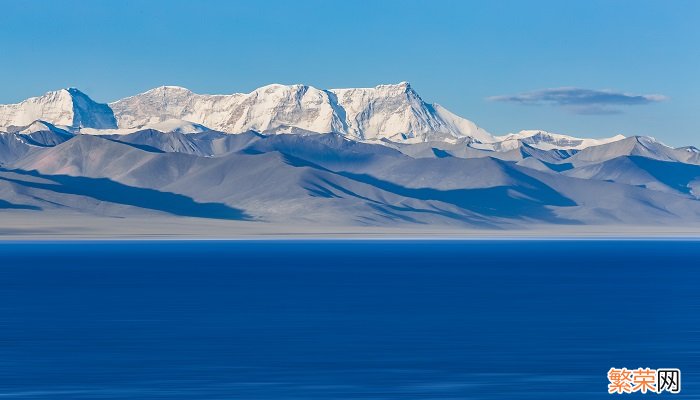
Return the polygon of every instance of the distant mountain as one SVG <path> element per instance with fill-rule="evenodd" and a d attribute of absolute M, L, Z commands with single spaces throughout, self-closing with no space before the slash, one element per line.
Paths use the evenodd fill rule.
<path fill-rule="evenodd" d="M 63 126 L 75 129 L 85 128 L 108 129 L 117 127 L 116 119 L 110 107 L 104 104 L 96 103 L 78 89 L 70 88 L 46 93 L 45 95 L 28 99 L 16 104 L 0 105 L 0 128 L 10 129 L 14 127 L 29 126 L 37 120 L 45 121 L 55 125 Z"/>
<path fill-rule="evenodd" d="M 474 149 L 454 156 L 437 150 L 419 157 L 408 154 L 413 147 L 425 148 L 426 144 L 407 144 L 397 147 L 353 141 L 340 134 L 290 135 L 263 135 L 252 131 L 235 135 L 214 132 L 187 134 L 145 130 L 125 135 L 76 135 L 56 145 L 36 146 L 21 141 L 21 134 L 0 134 L 0 149 L 14 149 L 21 144 L 23 153 L 4 163 L 0 169 L 0 204 L 9 205 L 7 210 L 62 215 L 68 212 L 115 217 L 158 214 L 220 219 L 245 219 L 263 224 L 325 226 L 403 226 L 411 224 L 479 228 L 525 228 L 532 224 L 595 224 L 679 226 L 700 223 L 700 165 L 625 155 L 577 166 L 567 161 L 581 153 L 534 149 L 525 144 L 519 149 L 503 152 Z M 617 142 L 589 148 L 609 155 Z"/>
<path fill-rule="evenodd" d="M 599 139 L 594 139 L 578 138 L 544 131 L 534 130 L 523 130 L 518 133 L 495 137 L 495 143 L 491 144 L 493 150 L 507 150 L 519 147 L 523 143 L 543 150 L 564 149 L 577 150 L 581 150 L 592 146 L 596 146 L 621 140 L 625 138 L 623 135 L 617 135 L 609 138 Z"/>
<path fill-rule="evenodd" d="M 579 178 L 601 180 L 626 184 L 658 191 L 688 195 L 700 199 L 700 165 L 692 165 L 676 162 L 662 161 L 652 158 L 636 156 L 622 156 L 578 168 L 564 172 L 565 175 Z"/>
<path fill-rule="evenodd" d="M 608 146 L 596 146 L 584 149 L 571 157 L 570 162 L 578 166 L 590 163 L 595 163 L 612 159 L 622 156 L 640 156 L 665 161 L 674 161 L 689 163 L 696 163 L 700 160 L 698 153 L 688 150 L 688 148 L 675 149 L 665 145 L 652 138 L 648 137 L 633 136 L 625 139 L 610 143 Z"/>
<path fill-rule="evenodd" d="M 135 128 L 172 119 L 191 121 L 221 132 L 238 133 L 254 130 L 263 133 L 324 133 L 337 132 L 357 140 L 390 139 L 398 141 L 422 142 L 429 140 L 449 140 L 468 136 L 483 141 L 493 140 L 488 133 L 471 122 L 456 116 L 438 105 L 426 104 L 407 82 L 395 85 L 385 85 L 363 89 L 340 89 L 322 90 L 302 85 L 267 85 L 247 94 L 219 95 L 200 95 L 179 87 L 165 86 L 109 104 L 115 113 L 120 128 Z"/>
<path fill-rule="evenodd" d="M 364 89 L 321 90 L 306 86 L 269 85 L 248 94 L 217 96 L 195 94 L 183 88 L 163 87 L 106 105 L 96 103 L 75 89 L 54 92 L 0 109 L 0 216 L 21 213 L 20 219 L 50 215 L 52 222 L 81 215 L 142 219 L 156 215 L 244 221 L 271 226 L 442 226 L 499 229 L 526 228 L 535 225 L 611 225 L 698 226 L 700 222 L 700 151 L 693 146 L 672 148 L 650 137 L 577 138 L 543 131 L 527 131 L 496 137 L 436 105 L 425 103 L 407 83 Z"/>
<path fill-rule="evenodd" d="M 511 151 L 522 143 L 545 150 L 557 149 L 579 150 L 589 146 L 620 140 L 622 136 L 605 139 L 582 139 L 541 131 L 522 131 L 518 133 L 495 137 L 469 120 L 459 117 L 437 104 L 426 103 L 407 82 L 392 85 L 380 85 L 373 88 L 330 89 L 325 90 L 303 85 L 267 85 L 247 94 L 215 95 L 196 94 L 185 88 L 174 86 L 164 86 L 108 104 L 98 104 L 77 89 L 64 89 L 26 100 L 17 104 L 0 106 L 0 131 L 12 131 L 19 127 L 26 127 L 38 120 L 75 133 L 97 134 L 128 134 L 143 130 L 152 129 L 160 132 L 199 133 L 209 130 L 232 134 L 254 131 L 265 134 L 292 134 L 339 133 L 353 140 L 375 142 L 382 144 L 411 144 L 432 142 L 455 144 L 463 143 L 475 148 L 497 151 Z"/>

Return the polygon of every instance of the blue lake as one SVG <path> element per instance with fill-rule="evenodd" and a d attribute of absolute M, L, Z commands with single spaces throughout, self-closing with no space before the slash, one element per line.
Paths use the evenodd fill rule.
<path fill-rule="evenodd" d="M 634 394 L 617 397 L 699 399 L 700 391 L 700 241 L 268 241 L 204 242 L 132 242 L 0 243 L 0 398 L 37 399 L 609 399 L 606 372 L 612 367 L 681 368 L 682 392 L 677 395 Z"/>

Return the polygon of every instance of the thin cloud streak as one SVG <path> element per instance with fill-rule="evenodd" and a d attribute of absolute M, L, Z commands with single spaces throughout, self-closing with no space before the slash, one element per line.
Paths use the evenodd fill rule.
<path fill-rule="evenodd" d="M 622 112 L 618 107 L 650 104 L 669 100 L 666 96 L 658 94 L 637 95 L 609 90 L 599 90 L 570 87 L 559 87 L 532 91 L 511 95 L 504 95 L 488 97 L 488 101 L 507 102 L 525 105 L 549 105 L 565 107 L 568 111 L 578 114 L 591 115 L 618 114 Z"/>

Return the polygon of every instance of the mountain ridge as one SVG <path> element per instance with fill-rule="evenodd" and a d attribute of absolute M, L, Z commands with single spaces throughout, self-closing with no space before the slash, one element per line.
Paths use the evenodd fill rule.
<path fill-rule="evenodd" d="M 0 105 L 0 130 L 9 131 L 32 125 L 35 121 L 40 120 L 77 133 L 98 134 L 130 133 L 146 129 L 157 129 L 165 132 L 198 133 L 206 129 L 234 134 L 252 131 L 268 134 L 340 133 L 353 140 L 410 144 L 432 142 L 454 143 L 466 140 L 474 143 L 475 147 L 497 151 L 510 150 L 522 142 L 547 150 L 552 148 L 581 150 L 592 145 L 619 140 L 620 136 L 604 139 L 583 139 L 542 131 L 525 131 L 496 137 L 471 121 L 458 116 L 436 103 L 426 103 L 409 83 L 405 81 L 397 84 L 381 85 L 370 88 L 317 89 L 312 86 L 298 84 L 292 85 L 272 84 L 260 87 L 248 93 L 220 94 L 213 95 L 199 94 L 181 86 L 162 86 L 106 104 L 94 102 L 87 95 L 75 88 L 62 89 L 15 104 Z"/>
<path fill-rule="evenodd" d="M 532 225 L 637 225 L 673 227 L 700 225 L 700 150 L 692 146 L 672 148 L 653 138 L 641 136 L 583 139 L 530 129 L 497 137 L 436 104 L 428 104 L 406 83 L 371 88 L 322 90 L 303 85 L 268 85 L 246 94 L 200 95 L 181 87 L 165 86 L 106 105 L 95 102 L 77 89 L 56 91 L 0 108 L 0 168 L 0 216 L 13 218 L 23 214 L 32 225 L 46 217 L 54 221 L 72 216 L 122 218 L 141 221 L 170 216 L 184 226 L 192 217 L 278 226 L 282 233 L 288 226 L 384 227 L 431 226 L 477 229 L 526 229 Z"/>
<path fill-rule="evenodd" d="M 110 107 L 105 104 L 95 102 L 86 94 L 75 88 L 67 88 L 48 92 L 41 96 L 32 97 L 15 104 L 0 105 L 0 127 L 5 128 L 28 126 L 37 121 L 44 121 L 56 125 L 68 127 L 74 129 L 87 128 L 104 129 L 117 128 L 116 120 Z"/>
<path fill-rule="evenodd" d="M 415 157 L 403 149 L 350 140 L 338 134 L 294 135 L 263 135 L 253 132 L 234 135 L 211 132 L 193 134 L 167 133 L 150 130 L 124 135 L 75 135 L 60 143 L 33 147 L 25 143 L 31 150 L 0 166 L 0 200 L 13 206 L 9 209 L 0 208 L 0 213 L 17 212 L 61 214 L 65 212 L 112 216 L 160 214 L 164 213 L 216 218 L 226 209 L 238 210 L 261 224 L 314 224 L 341 226 L 383 226 L 428 225 L 499 229 L 523 228 L 531 224 L 575 225 L 636 224 L 676 226 L 700 223 L 700 166 L 635 155 L 626 145 L 618 157 L 580 164 L 567 161 L 574 155 L 541 150 L 502 154 L 503 160 L 482 153 L 479 157 L 443 155 Z M 188 208 L 171 210 L 168 205 L 132 198 L 141 194 L 151 199 L 175 199 Z M 0 136 L 0 150 L 20 141 L 2 142 L 9 134 Z M 99 190 L 118 190 L 114 196 Z M 520 162 L 511 158 L 518 153 Z M 220 210 L 207 215 L 209 209 Z"/>

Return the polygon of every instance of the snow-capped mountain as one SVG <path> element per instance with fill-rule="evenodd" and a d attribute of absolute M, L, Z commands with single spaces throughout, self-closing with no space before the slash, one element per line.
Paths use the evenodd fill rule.
<path fill-rule="evenodd" d="M 605 224 L 694 225 L 700 221 L 700 152 L 694 147 L 671 148 L 649 137 L 576 138 L 544 131 L 526 131 L 495 137 L 471 122 L 453 114 L 438 105 L 426 103 L 407 83 L 372 88 L 323 90 L 301 85 L 269 85 L 247 94 L 201 95 L 179 87 L 162 87 L 109 104 L 98 104 L 76 89 L 61 90 L 0 108 L 0 213 L 40 211 L 63 219 L 67 213 L 121 217 L 163 215 L 221 219 L 249 219 L 284 224 L 374 225 L 431 224 L 482 227 L 527 226 L 531 224 Z"/>
<path fill-rule="evenodd" d="M 136 128 L 173 119 L 193 122 L 221 132 L 240 133 L 252 130 L 263 133 L 294 133 L 303 132 L 324 133 L 337 132 L 357 140 L 387 139 L 404 142 L 423 142 L 431 140 L 452 140 L 463 137 L 471 137 L 481 141 L 492 141 L 491 135 L 471 122 L 455 115 L 438 105 L 427 104 L 406 82 L 394 85 L 382 85 L 372 88 L 322 90 L 306 85 L 267 85 L 247 94 L 217 95 L 200 95 L 180 87 L 164 86 L 111 103 L 120 128 Z"/>
<path fill-rule="evenodd" d="M 551 150 L 555 149 L 570 150 L 581 150 L 588 147 L 601 145 L 625 139 L 624 135 L 617 135 L 612 137 L 599 139 L 579 138 L 538 130 L 523 130 L 517 133 L 500 136 L 496 136 L 492 149 L 498 151 L 505 151 L 518 148 L 521 142 L 542 150 Z"/>
<path fill-rule="evenodd" d="M 440 105 L 425 102 L 407 82 L 391 85 L 380 85 L 373 88 L 330 89 L 325 90 L 303 85 L 267 85 L 246 94 L 216 95 L 197 94 L 185 88 L 174 86 L 163 86 L 107 104 L 97 103 L 75 88 L 58 90 L 11 105 L 0 105 L 0 131 L 15 132 L 21 127 L 26 131 L 46 131 L 42 124 L 50 124 L 55 128 L 77 133 L 100 135 L 129 134 L 142 130 L 154 130 L 167 133 L 199 133 L 211 130 L 231 134 L 253 131 L 265 134 L 292 134 L 337 133 L 353 140 L 389 145 L 396 144 L 443 143 L 439 147 L 451 144 L 458 151 L 465 146 L 481 150 L 507 152 L 520 148 L 522 144 L 541 150 L 578 150 L 623 139 L 621 135 L 605 139 L 583 139 L 542 131 L 523 131 L 503 136 L 493 136 L 473 122 L 455 115 Z"/>
<path fill-rule="evenodd" d="M 39 97 L 33 97 L 16 104 L 0 105 L 0 129 L 7 131 L 12 127 L 18 127 L 29 126 L 37 120 L 45 121 L 54 125 L 63 126 L 75 129 L 85 128 L 108 129 L 117 127 L 116 120 L 110 107 L 96 102 L 77 89 L 71 88 L 49 92 Z"/>

